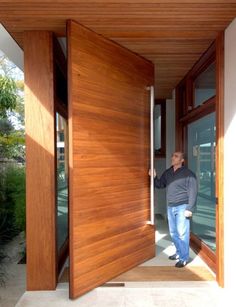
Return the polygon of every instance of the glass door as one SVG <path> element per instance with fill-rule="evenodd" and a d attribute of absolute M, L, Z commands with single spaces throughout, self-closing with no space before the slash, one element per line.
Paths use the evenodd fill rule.
<path fill-rule="evenodd" d="M 215 157 L 216 135 L 215 116 L 215 112 L 214 112 L 188 125 L 188 165 L 191 170 L 195 172 L 198 180 L 199 190 L 196 211 L 193 216 L 191 228 L 192 232 L 197 236 L 208 246 L 214 251 L 216 250 L 216 208 L 215 185 Z"/>
<path fill-rule="evenodd" d="M 57 195 L 56 199 L 57 203 L 57 248 L 59 253 L 68 238 L 68 136 L 67 123 L 66 119 L 62 117 L 59 113 L 56 113 L 56 138 L 57 160 L 56 158 L 57 164 Z"/>

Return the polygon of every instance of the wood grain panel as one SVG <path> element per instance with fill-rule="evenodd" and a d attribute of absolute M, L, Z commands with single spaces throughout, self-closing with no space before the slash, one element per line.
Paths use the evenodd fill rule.
<path fill-rule="evenodd" d="M 170 266 L 139 266 L 113 279 L 111 282 L 140 282 L 163 281 L 214 281 L 215 279 L 214 275 L 210 271 L 210 270 L 205 267 L 195 266 L 187 266 L 180 270 L 178 268 Z"/>
<path fill-rule="evenodd" d="M 56 286 L 56 224 L 55 217 L 56 213 L 55 198 L 55 162 L 54 158 L 55 154 L 54 117 L 54 103 L 53 60 L 52 62 L 53 52 L 52 33 L 39 31 L 25 32 L 24 43 L 24 53 L 25 57 L 24 61 L 25 73 L 25 104 L 26 126 L 26 213 L 27 283 L 27 290 L 53 290 Z"/>
<path fill-rule="evenodd" d="M 89 5 L 92 3 L 100 3 L 103 5 L 106 1 L 108 6 L 113 4 L 113 2 L 101 0 L 87 0 L 85 3 L 84 0 L 73 0 L 73 3 L 76 3 L 77 5 L 82 3 L 82 4 L 86 3 Z M 153 4 L 160 3 L 177 4 L 181 2 L 178 0 L 148 0 L 147 3 Z M 208 3 L 211 4 L 225 4 L 230 3 L 230 4 L 235 2 L 235 0 L 209 0 Z M 186 3 L 191 4 L 206 4 L 205 0 L 182 0 L 181 3 L 186 4 Z M 122 3 L 136 4 L 143 3 L 143 0 L 120 0 L 116 2 L 119 3 L 117 4 Z M 51 3 L 51 0 L 34 0 L 34 3 L 39 3 L 45 5 L 43 4 Z M 18 3 L 20 2 L 26 4 L 31 2 L 33 0 L 26 0 L 22 1 L 16 0 L 11 0 L 11 3 Z M 56 0 L 55 2 L 58 4 L 64 4 L 66 0 Z M 7 2 L 3 0 L 3 2 L 5 2 L 6 3 Z M 70 2 L 69 0 L 68 3 Z"/>
<path fill-rule="evenodd" d="M 16 0 L 12 1 L 0 1 L 0 20 L 23 49 L 23 30 L 47 30 L 52 31 L 59 36 L 66 36 L 66 20 L 71 19 L 80 22 L 94 31 L 125 46 L 129 49 L 147 58 L 155 63 L 157 74 L 155 82 L 156 92 L 156 98 L 171 98 L 172 91 L 217 36 L 220 31 L 224 30 L 236 15 L 236 0 L 154 0 L 120 0 L 114 1 L 104 0 L 59 0 L 55 1 L 45 0 L 32 1 L 28 0 L 20 1 Z M 185 61 L 184 68 L 177 65 L 181 56 Z M 167 68 L 164 72 L 162 66 Z"/>
<path fill-rule="evenodd" d="M 183 139 L 187 145 L 186 139 L 184 140 L 186 133 L 186 127 L 181 127 L 202 117 L 212 112 L 216 111 L 216 252 L 214 252 L 195 235 L 191 233 L 191 238 L 192 248 L 203 258 L 216 274 L 216 279 L 219 285 L 222 287 L 224 286 L 224 162 L 224 95 L 224 32 L 221 32 L 214 43 L 210 47 L 181 82 L 176 89 L 176 111 L 177 135 L 176 143 L 182 145 Z M 192 88 L 192 81 L 213 62 L 216 62 L 216 96 L 208 100 L 201 106 L 189 112 L 185 112 L 181 112 L 181 106 L 184 102 L 183 95 L 180 95 L 184 88 Z M 193 105 L 193 96 L 190 89 L 188 100 L 188 105 Z"/>
<path fill-rule="evenodd" d="M 125 286 L 125 282 L 149 282 L 154 281 L 152 282 L 167 281 L 215 281 L 215 277 L 210 270 L 205 267 L 197 266 L 188 266 L 180 270 L 172 266 L 139 266 L 132 269 L 125 273 L 124 273 L 113 279 L 108 283 L 102 286 Z M 59 282 L 63 283 L 69 281 L 69 272 L 68 268 L 65 268 Z"/>
<path fill-rule="evenodd" d="M 193 233 L 191 233 L 190 237 L 191 247 L 196 254 L 199 255 L 212 270 L 214 272 L 217 274 L 216 267 L 216 256 L 215 252 L 210 249 L 202 240 Z"/>
<path fill-rule="evenodd" d="M 70 22 L 68 27 L 69 51 L 68 63 L 69 67 L 69 111 L 70 151 L 70 297 L 74 298 L 105 282 L 132 267 L 155 255 L 154 227 L 146 224 L 149 219 L 150 211 L 149 177 L 148 175 L 150 150 L 149 137 L 149 93 L 145 87 L 154 83 L 154 68 L 151 63 L 116 44 L 74 22 Z"/>

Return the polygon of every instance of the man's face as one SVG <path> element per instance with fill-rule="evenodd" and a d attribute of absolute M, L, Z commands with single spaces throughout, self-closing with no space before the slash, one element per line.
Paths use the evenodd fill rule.
<path fill-rule="evenodd" d="M 179 152 L 174 152 L 172 155 L 171 162 L 172 166 L 182 165 L 182 164 L 184 161 L 182 154 Z"/>

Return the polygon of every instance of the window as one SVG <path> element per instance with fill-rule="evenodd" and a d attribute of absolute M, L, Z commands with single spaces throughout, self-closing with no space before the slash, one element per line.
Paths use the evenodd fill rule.
<path fill-rule="evenodd" d="M 205 107 L 202 109 L 204 113 L 208 108 L 208 114 L 213 111 L 212 108 L 215 104 L 216 88 L 216 56 L 215 45 L 214 42 L 204 54 L 177 86 L 176 89 L 176 99 L 177 103 L 176 108 L 176 112 L 177 120 L 184 122 L 188 121 L 191 117 L 195 116 L 199 112 L 199 107 Z"/>
<path fill-rule="evenodd" d="M 215 62 L 211 64 L 199 75 L 197 77 L 194 81 L 194 107 L 196 107 L 200 105 L 206 101 L 216 95 L 216 83 L 215 72 L 216 74 L 215 67 Z"/>
<path fill-rule="evenodd" d="M 212 44 L 210 47 L 193 67 L 179 84 L 176 89 L 176 99 L 177 137 L 176 142 L 187 154 L 187 165 L 197 176 L 199 188 L 196 211 L 193 216 L 191 229 L 192 235 L 201 240 L 197 243 L 201 249 L 200 242 L 201 241 L 210 249 L 209 254 L 213 255 L 216 249 L 216 199 L 215 195 L 216 191 L 215 183 L 216 171 L 215 167 L 216 135 L 215 115 L 216 93 L 216 57 L 215 44 Z"/>
<path fill-rule="evenodd" d="M 193 171 L 194 171 L 197 177 L 199 190 L 196 211 L 193 216 L 191 228 L 192 232 L 196 235 L 215 252 L 216 246 L 216 232 L 215 219 L 216 213 L 215 182 L 215 158 L 216 136 L 215 116 L 215 112 L 214 112 L 188 125 L 187 129 L 188 131 L 188 167 Z"/>

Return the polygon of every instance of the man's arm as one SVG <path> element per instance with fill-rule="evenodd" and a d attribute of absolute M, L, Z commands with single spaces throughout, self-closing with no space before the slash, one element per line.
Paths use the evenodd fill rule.
<path fill-rule="evenodd" d="M 186 208 L 186 212 L 187 211 L 193 212 L 195 208 L 197 199 L 198 188 L 197 184 L 197 180 L 195 176 L 190 176 L 189 178 L 188 195 L 188 204 Z"/>
<path fill-rule="evenodd" d="M 157 176 L 154 178 L 154 186 L 159 189 L 161 188 L 165 188 L 166 186 L 166 172 L 164 172 L 160 178 L 159 180 Z"/>

